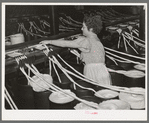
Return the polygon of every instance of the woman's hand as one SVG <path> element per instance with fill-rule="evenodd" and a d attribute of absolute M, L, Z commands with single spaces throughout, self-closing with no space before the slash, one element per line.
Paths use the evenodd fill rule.
<path fill-rule="evenodd" d="M 78 36 L 76 40 L 79 39 L 79 40 L 83 40 L 87 37 L 83 36 Z"/>
<path fill-rule="evenodd" d="M 41 41 L 40 44 L 47 45 L 45 44 L 50 44 L 50 40 L 43 40 L 45 41 Z"/>

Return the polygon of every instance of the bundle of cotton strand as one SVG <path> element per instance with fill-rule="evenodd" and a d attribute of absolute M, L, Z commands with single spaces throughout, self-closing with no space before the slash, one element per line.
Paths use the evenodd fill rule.
<path fill-rule="evenodd" d="M 62 93 L 61 91 L 57 91 L 50 94 L 49 99 L 50 106 L 51 108 L 49 109 L 73 109 L 72 105 L 71 104 L 72 101 L 74 101 L 74 98 L 68 95 L 67 94 L 69 94 L 75 96 L 75 94 L 68 89 L 66 89 L 62 90 L 66 93 L 68 93 L 66 94 Z"/>
<path fill-rule="evenodd" d="M 137 94 L 133 94 L 124 92 L 120 92 L 119 97 L 120 100 L 125 101 L 129 103 L 131 107 L 131 109 L 136 110 L 134 109 L 140 110 L 144 110 L 145 108 L 145 95 Z M 130 90 L 138 92 L 141 91 L 145 92 L 145 89 L 140 87 L 133 87 L 128 89 L 130 89 Z"/>
<path fill-rule="evenodd" d="M 97 97 L 102 101 L 104 101 L 114 99 L 118 99 L 119 95 L 119 92 L 107 89 L 103 89 L 98 91 L 95 93 L 96 98 Z"/>
<path fill-rule="evenodd" d="M 130 110 L 130 104 L 124 101 L 116 99 L 110 99 L 112 100 L 103 101 L 103 102 L 99 104 L 99 108 L 100 106 L 99 110 Z"/>
<path fill-rule="evenodd" d="M 47 81 L 50 85 L 51 84 L 53 83 L 53 79 L 52 79 L 51 75 L 47 74 L 41 74 L 41 75 L 46 81 L 46 82 L 42 80 L 38 77 L 37 76 L 33 76 L 32 79 L 35 81 L 33 82 L 29 81 L 31 82 L 29 82 L 33 89 L 34 97 L 34 105 L 36 109 L 48 109 L 50 108 L 49 101 L 49 96 L 52 92 L 47 89 L 50 89 L 50 86 L 47 84 L 46 83 Z"/>
<path fill-rule="evenodd" d="M 140 87 L 145 88 L 145 73 L 141 71 L 137 70 L 128 70 L 130 71 L 126 71 L 126 73 L 124 75 L 124 81 L 123 86 L 126 87 Z"/>
<path fill-rule="evenodd" d="M 134 68 L 141 71 L 145 72 L 145 65 L 139 65 L 141 64 L 137 65 L 134 65 Z"/>
<path fill-rule="evenodd" d="M 48 90 L 46 89 L 51 87 L 48 85 L 53 83 L 53 79 L 52 79 L 51 75 L 47 74 L 40 74 L 46 81 L 46 82 L 42 80 L 38 77 L 36 75 L 31 78 L 35 81 L 33 82 L 31 81 L 29 82 L 35 92 L 40 92 Z M 49 84 L 46 84 L 47 81 Z"/>

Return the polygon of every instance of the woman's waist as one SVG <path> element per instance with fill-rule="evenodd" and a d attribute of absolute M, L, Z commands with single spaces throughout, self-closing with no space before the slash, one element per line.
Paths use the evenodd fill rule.
<path fill-rule="evenodd" d="M 85 65 L 89 66 L 94 65 L 105 65 L 105 63 L 101 62 L 99 63 L 86 63 Z"/>
<path fill-rule="evenodd" d="M 90 63 L 105 63 L 105 57 L 103 56 L 91 56 L 85 55 L 81 55 L 80 59 L 87 64 Z"/>
<path fill-rule="evenodd" d="M 88 60 L 90 59 L 82 59 L 82 61 L 86 64 L 105 64 L 105 60 L 103 59 L 96 60 L 92 59 Z"/>

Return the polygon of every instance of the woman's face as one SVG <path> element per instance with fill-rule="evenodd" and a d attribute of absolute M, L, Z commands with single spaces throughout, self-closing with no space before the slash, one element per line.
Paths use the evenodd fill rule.
<path fill-rule="evenodd" d="M 89 32 L 89 31 L 85 23 L 83 21 L 83 25 L 81 29 L 83 33 L 84 36 L 87 36 Z"/>

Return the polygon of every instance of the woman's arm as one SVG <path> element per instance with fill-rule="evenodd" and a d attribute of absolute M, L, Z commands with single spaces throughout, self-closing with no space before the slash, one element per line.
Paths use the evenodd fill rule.
<path fill-rule="evenodd" d="M 79 42 L 83 40 L 85 40 L 85 38 L 84 37 L 80 37 L 77 39 L 72 41 L 68 40 L 62 40 L 64 39 L 60 40 L 62 39 L 58 40 L 45 40 L 39 43 L 45 44 L 49 44 L 62 47 L 66 47 L 77 48 L 83 48 L 80 44 L 79 46 Z"/>

